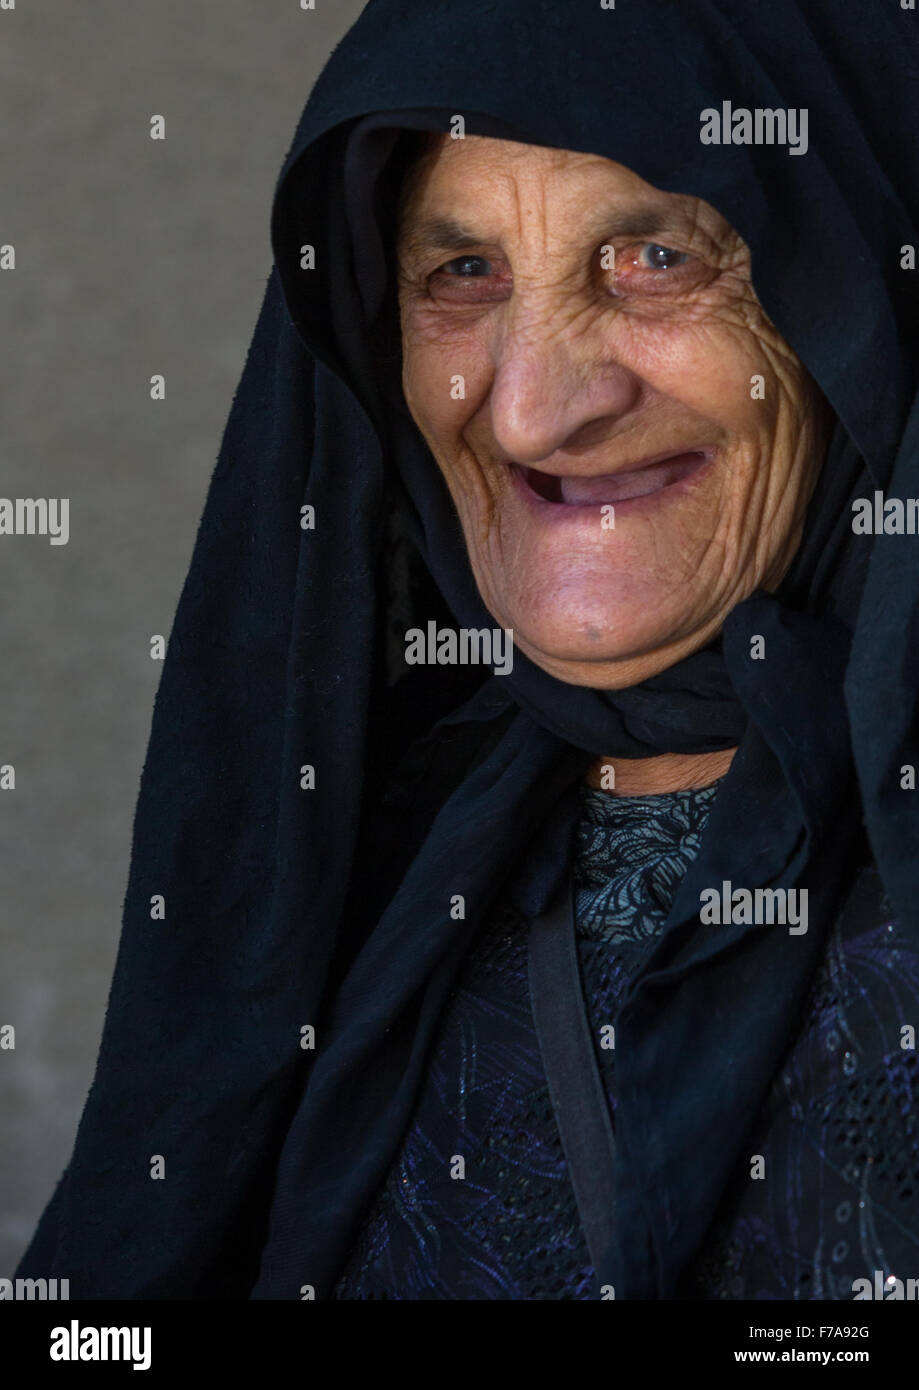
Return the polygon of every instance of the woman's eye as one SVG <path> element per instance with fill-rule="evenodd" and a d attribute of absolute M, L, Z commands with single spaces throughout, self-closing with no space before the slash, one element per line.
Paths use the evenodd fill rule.
<path fill-rule="evenodd" d="M 464 256 L 445 263 L 442 269 L 445 273 L 457 277 L 475 277 L 490 274 L 492 268 L 490 262 L 479 256 Z"/>
<path fill-rule="evenodd" d="M 665 270 L 674 268 L 687 262 L 689 258 L 687 254 L 659 244 L 649 243 L 642 247 L 639 253 L 639 262 L 644 268 Z"/>
<path fill-rule="evenodd" d="M 502 260 L 491 260 L 475 253 L 454 258 L 442 264 L 427 278 L 427 292 L 430 299 L 443 304 L 469 307 L 501 302 L 508 297 L 512 290 L 513 276 L 507 263 Z"/>
<path fill-rule="evenodd" d="M 634 242 L 616 252 L 614 264 L 603 268 L 612 272 L 605 280 L 607 291 L 615 297 L 626 296 L 644 298 L 657 295 L 671 298 L 691 294 L 711 282 L 718 271 L 699 256 L 659 243 L 646 243 Z"/>

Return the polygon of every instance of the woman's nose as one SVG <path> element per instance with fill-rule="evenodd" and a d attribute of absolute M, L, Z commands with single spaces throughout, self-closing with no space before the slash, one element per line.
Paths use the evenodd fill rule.
<path fill-rule="evenodd" d="M 641 392 L 640 378 L 614 354 L 615 324 L 585 330 L 575 317 L 543 309 L 539 314 L 518 312 L 510 306 L 493 345 L 494 374 L 490 395 L 491 426 L 495 442 L 504 456 L 522 464 L 536 464 L 567 444 L 571 444 L 585 427 L 595 425 L 594 437 L 603 436 L 603 422 L 612 426 L 637 405 Z"/>

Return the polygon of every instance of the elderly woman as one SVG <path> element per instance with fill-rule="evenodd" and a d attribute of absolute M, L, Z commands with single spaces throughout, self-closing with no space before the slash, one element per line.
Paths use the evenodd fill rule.
<path fill-rule="evenodd" d="M 374 0 L 331 61 L 306 110 L 278 186 L 271 225 L 275 265 L 226 433 L 167 657 L 141 790 L 123 934 L 98 1067 L 72 1158 L 20 1272 L 70 1277 L 72 1296 L 267 1299 L 854 1299 L 919 1274 L 917 664 L 919 540 L 897 532 L 895 502 L 919 491 L 914 288 L 919 155 L 904 96 L 918 49 L 914 17 L 890 4 L 846 8 L 819 0 L 639 4 Z"/>

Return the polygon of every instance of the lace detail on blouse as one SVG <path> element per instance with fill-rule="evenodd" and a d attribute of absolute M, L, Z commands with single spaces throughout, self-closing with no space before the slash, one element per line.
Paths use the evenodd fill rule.
<path fill-rule="evenodd" d="M 755 1183 L 745 1163 L 727 1190 L 706 1241 L 680 1292 L 681 1298 L 852 1298 L 852 1280 L 878 1270 L 919 1274 L 919 1114 L 916 1052 L 899 1049 L 899 1024 L 919 1017 L 919 959 L 876 904 L 874 916 L 833 932 L 812 989 L 809 1010 L 767 1097 L 750 1150 L 764 1156 L 771 1180 Z M 593 1276 L 543 1069 L 530 1006 L 527 972 L 527 923 L 505 907 L 472 947 L 440 1022 L 422 1089 L 403 1144 L 364 1222 L 333 1295 L 337 1299 L 584 1299 L 593 1297 Z M 629 984 L 659 936 L 680 882 L 696 852 L 718 784 L 699 790 L 625 799 L 583 787 L 574 866 L 579 962 L 593 1034 L 615 1019 Z M 597 1048 L 597 1057 L 615 1126 L 615 1051 Z"/>

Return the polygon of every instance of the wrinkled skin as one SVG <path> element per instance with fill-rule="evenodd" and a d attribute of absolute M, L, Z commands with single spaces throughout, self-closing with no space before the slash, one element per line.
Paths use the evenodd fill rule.
<path fill-rule="evenodd" d="M 658 191 L 624 166 L 599 157 L 484 138 L 435 137 L 413 170 L 404 191 L 397 243 L 406 401 L 446 480 L 459 514 L 479 592 L 498 625 L 513 629 L 516 645 L 549 674 L 575 684 L 609 689 L 635 685 L 710 641 L 732 608 L 756 587 L 775 588 L 800 542 L 804 513 L 825 450 L 827 417 L 823 400 L 802 364 L 768 319 L 753 292 L 749 248 L 718 212 L 700 199 Z M 601 501 L 607 479 L 655 456 L 705 449 L 692 460 L 695 471 L 635 501 L 614 503 L 613 526 L 604 525 Z M 563 476 L 569 489 L 588 486 L 587 503 L 576 506 L 536 496 L 542 473 Z M 764 399 L 752 397 L 751 377 L 764 378 Z M 465 397 L 457 400 L 456 376 L 464 378 Z"/>

